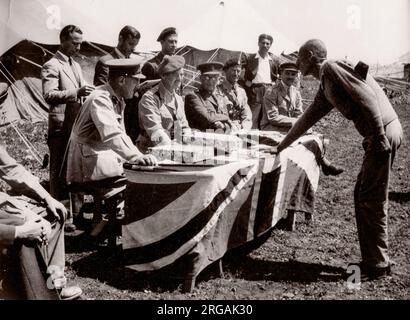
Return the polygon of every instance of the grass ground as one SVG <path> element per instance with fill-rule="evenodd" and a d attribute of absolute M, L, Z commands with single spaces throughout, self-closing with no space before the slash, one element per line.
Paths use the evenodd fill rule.
<path fill-rule="evenodd" d="M 344 119 L 336 112 L 332 112 L 316 126 L 316 130 L 325 134 L 330 141 L 327 151 L 328 157 L 346 169 L 345 173 L 337 177 L 321 177 L 317 194 L 316 212 L 313 223 L 307 224 L 301 215 L 297 217 L 296 231 L 290 232 L 278 228 L 274 229 L 271 236 L 263 245 L 248 256 L 237 259 L 224 259 L 224 278 L 215 276 L 212 267 L 201 275 L 196 288 L 190 293 L 181 293 L 179 283 L 168 274 L 137 274 L 122 269 L 116 266 L 114 257 L 102 257 L 91 249 L 78 252 L 70 239 L 67 239 L 67 273 L 71 282 L 80 285 L 84 291 L 84 298 L 91 299 L 279 299 L 410 299 L 410 275 L 410 147 L 408 143 L 410 136 L 410 106 L 406 100 L 398 98 L 395 102 L 395 108 L 403 126 L 405 140 L 396 159 L 392 176 L 390 190 L 389 228 L 390 236 L 390 256 L 397 263 L 392 277 L 379 281 L 364 283 L 357 289 L 349 289 L 341 276 L 348 262 L 360 262 L 360 256 L 353 205 L 353 190 L 356 177 L 360 168 L 363 152 L 361 146 L 361 138 L 354 129 L 353 125 Z M 48 178 L 47 170 L 41 169 L 28 153 L 13 129 L 9 128 L 1 128 L 1 142 L 6 144 L 10 153 L 29 169 L 43 179 Z M 19 126 L 42 154 L 47 152 L 44 136 L 47 124 L 33 125 L 28 123 Z M 315 81 L 305 81 L 302 95 L 311 100 L 318 85 Z"/>

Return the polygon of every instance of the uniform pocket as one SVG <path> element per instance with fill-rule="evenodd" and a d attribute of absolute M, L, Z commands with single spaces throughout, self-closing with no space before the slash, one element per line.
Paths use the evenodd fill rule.
<path fill-rule="evenodd" d="M 122 166 L 122 162 L 116 154 L 111 150 L 99 150 L 87 145 L 82 145 L 81 149 L 83 158 L 83 167 L 84 181 L 96 181 L 117 176 L 121 175 L 123 172 Z"/>

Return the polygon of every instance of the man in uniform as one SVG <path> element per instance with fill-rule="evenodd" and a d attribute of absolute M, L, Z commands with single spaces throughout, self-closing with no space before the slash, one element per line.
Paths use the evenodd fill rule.
<path fill-rule="evenodd" d="M 260 129 L 260 122 L 262 115 L 262 109 L 263 97 L 266 91 L 277 79 L 279 70 L 280 60 L 271 53 L 269 51 L 273 43 L 273 39 L 271 35 L 265 34 L 261 34 L 258 39 L 259 51 L 255 54 L 251 54 L 246 60 L 244 79 L 248 95 L 249 103 L 252 113 L 252 129 Z"/>
<path fill-rule="evenodd" d="M 101 57 L 97 63 L 95 68 L 94 83 L 95 86 L 99 86 L 108 83 L 108 66 L 105 65 L 106 62 L 113 59 L 119 59 L 130 58 L 130 56 L 134 51 L 139 42 L 141 36 L 139 31 L 134 27 L 127 25 L 120 30 L 117 47 L 113 49 L 110 53 Z M 138 100 L 137 96 L 126 100 L 126 106 L 124 112 L 124 124 L 126 132 L 130 137 L 132 141 L 135 141 L 139 133 L 138 116 L 138 110 L 137 106 Z"/>
<path fill-rule="evenodd" d="M 217 92 L 217 86 L 220 80 L 223 64 L 219 62 L 207 62 L 197 66 L 197 68 L 201 73 L 200 79 L 201 83 L 199 91 L 194 93 L 188 94 L 185 98 L 185 112 L 190 128 L 194 128 L 203 131 L 210 129 L 219 130 L 217 129 L 225 130 L 238 127 L 230 120 L 226 104 L 226 99 Z"/>
<path fill-rule="evenodd" d="M 66 219 L 67 211 L 63 204 L 54 199 L 40 184 L 37 178 L 30 173 L 10 156 L 4 147 L 0 145 L 0 178 L 10 186 L 12 193 L 19 196 L 12 196 L 0 191 L 0 274 L 4 266 L 4 262 L 8 264 L 7 276 L 3 280 L 3 289 L 7 295 L 15 293 L 20 297 L 21 292 L 17 292 L 19 287 L 23 287 L 25 299 L 74 299 L 82 295 L 82 289 L 76 286 L 67 287 L 64 273 L 65 259 L 64 232 L 62 228 Z M 27 196 L 36 202 L 31 204 L 19 195 Z M 52 282 L 47 283 L 43 275 L 47 273 Z M 59 295 L 55 295 L 54 287 L 58 290 Z M 18 279 L 22 286 L 14 283 Z M 9 280 L 9 286 L 4 285 Z"/>
<path fill-rule="evenodd" d="M 122 165 L 124 160 L 143 165 L 156 165 L 156 159 L 151 155 L 143 155 L 132 142 L 125 131 L 123 121 L 123 113 L 125 105 L 124 99 L 128 99 L 133 96 L 140 78 L 145 78 L 139 72 L 140 61 L 132 59 L 116 59 L 105 62 L 109 69 L 108 83 L 99 87 L 87 98 L 77 118 L 71 134 L 67 163 L 67 180 L 73 188 L 87 191 L 93 195 L 97 210 L 94 214 L 92 236 L 98 237 L 109 221 L 108 234 L 103 235 L 97 240 L 97 244 L 106 244 L 108 235 L 111 240 L 115 240 L 114 228 L 118 227 L 115 219 L 119 217 L 123 205 L 122 192 L 125 188 L 125 178 Z M 109 245 L 116 245 L 112 241 Z"/>
<path fill-rule="evenodd" d="M 388 254 L 388 192 L 390 173 L 394 158 L 402 140 L 403 133 L 398 117 L 391 104 L 382 89 L 368 72 L 368 66 L 360 61 L 356 66 L 346 61 L 335 61 L 327 60 L 327 51 L 324 43 L 316 39 L 307 41 L 300 49 L 297 64 L 303 76 L 311 75 L 320 80 L 320 86 L 313 103 L 296 122 L 282 142 L 278 146 L 279 152 L 287 147 L 313 125 L 336 107 L 347 119 L 352 120 L 359 134 L 363 136 L 363 147 L 365 152 L 362 167 L 357 179 L 354 195 L 355 210 L 362 260 L 360 264 L 362 280 L 377 279 L 391 274 L 391 264 Z"/>
<path fill-rule="evenodd" d="M 169 55 L 171 56 L 175 54 L 177 47 L 178 38 L 178 34 L 176 28 L 172 27 L 168 27 L 163 30 L 158 37 L 157 40 L 161 45 L 161 50 L 156 56 L 149 60 L 145 63 L 142 69 L 142 74 L 146 76 L 146 80 L 151 80 L 160 79 L 160 75 L 158 73 L 158 67 L 165 55 Z"/>
<path fill-rule="evenodd" d="M 250 130 L 252 126 L 252 116 L 245 90 L 241 87 L 238 83 L 242 69 L 241 63 L 236 59 L 228 59 L 223 68 L 226 77 L 223 79 L 218 87 L 218 93 L 225 97 L 227 101 L 227 107 L 230 120 L 238 125 L 242 129 Z"/>
<path fill-rule="evenodd" d="M 295 63 L 289 62 L 285 62 L 280 65 L 280 81 L 268 89 L 264 97 L 263 112 L 261 123 L 261 130 L 276 131 L 283 133 L 287 133 L 297 120 L 303 113 L 303 104 L 300 92 L 295 86 L 295 85 L 299 72 Z M 335 166 L 326 158 L 324 154 L 317 154 L 317 161 L 325 175 L 340 175 L 344 170 Z"/>
<path fill-rule="evenodd" d="M 68 198 L 64 173 L 61 167 L 73 123 L 81 107 L 81 98 L 89 95 L 95 89 L 91 86 L 87 85 L 83 77 L 81 67 L 77 62 L 73 60 L 73 56 L 79 52 L 83 38 L 81 29 L 73 25 L 68 25 L 61 30 L 60 35 L 60 40 L 61 44 L 59 49 L 53 57 L 42 66 L 41 73 L 44 100 L 50 105 L 49 112 L 48 141 L 50 156 L 50 192 L 52 196 L 59 200 L 64 200 Z M 81 196 L 76 194 L 72 203 L 74 215 L 78 213 L 82 204 Z M 67 223 L 66 227 L 66 231 L 73 231 L 76 227 L 71 223 Z"/>

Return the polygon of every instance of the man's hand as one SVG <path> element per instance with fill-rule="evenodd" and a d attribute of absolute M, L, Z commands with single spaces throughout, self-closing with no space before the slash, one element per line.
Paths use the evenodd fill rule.
<path fill-rule="evenodd" d="M 146 155 L 144 155 L 136 157 L 130 160 L 130 162 L 140 165 L 149 166 L 157 166 L 158 164 L 158 162 L 154 155 L 148 154 Z"/>
<path fill-rule="evenodd" d="M 49 237 L 51 233 L 51 226 L 49 222 L 39 217 L 36 221 L 31 219 L 26 221 L 23 225 L 16 226 L 16 235 L 15 235 L 17 239 L 22 239 L 32 241 L 37 241 L 41 242 L 46 241 Z"/>
<path fill-rule="evenodd" d="M 93 86 L 87 85 L 86 85 L 82 86 L 82 87 L 78 89 L 77 94 L 80 97 L 84 96 L 88 96 L 93 90 L 94 92 L 95 87 Z"/>
<path fill-rule="evenodd" d="M 67 210 L 65 206 L 61 203 L 49 195 L 44 200 L 44 202 L 47 207 L 47 211 L 51 212 L 59 221 L 63 222 L 66 220 L 67 216 Z"/>
<path fill-rule="evenodd" d="M 385 134 L 383 134 L 373 137 L 372 142 L 372 147 L 374 152 L 379 153 L 390 153 L 391 151 L 391 147 L 390 143 L 387 138 Z"/>
<path fill-rule="evenodd" d="M 212 127 L 214 127 L 212 128 L 216 130 L 220 129 L 223 130 L 225 129 L 225 125 L 220 121 L 215 121 L 217 122 L 213 123 Z"/>

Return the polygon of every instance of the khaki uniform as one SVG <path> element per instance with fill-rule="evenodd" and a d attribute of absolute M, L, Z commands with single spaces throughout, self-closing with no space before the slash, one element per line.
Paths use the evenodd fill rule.
<path fill-rule="evenodd" d="M 248 104 L 248 101 L 245 90 L 238 84 L 232 85 L 228 81 L 224 81 L 221 85 L 218 86 L 218 94 L 224 96 L 227 102 L 226 106 L 227 106 L 228 113 L 230 120 L 239 124 L 242 129 L 250 130 L 252 127 L 252 113 L 250 108 Z"/>
<path fill-rule="evenodd" d="M 63 271 L 65 264 L 65 252 L 64 241 L 63 222 L 51 222 L 52 230 L 48 240 L 48 245 L 38 244 L 34 246 L 20 241 L 15 241 L 16 226 L 24 224 L 27 219 L 33 219 L 32 217 L 37 215 L 46 216 L 46 209 L 37 204 L 29 203 L 26 199 L 16 196 L 12 196 L 0 191 L 0 268 L 5 267 L 5 264 L 9 264 L 12 269 L 9 276 L 16 280 L 20 275 L 23 284 L 23 288 L 28 299 L 54 299 L 52 292 L 46 288 L 45 279 L 42 273 L 46 272 L 43 266 L 49 267 L 54 266 Z M 35 177 L 8 155 L 7 151 L 0 145 L 0 178 L 10 185 L 14 194 L 23 195 L 33 198 L 38 201 L 45 198 L 49 194 L 40 185 L 37 177 Z M 38 251 L 41 255 L 36 255 L 34 251 Z M 4 256 L 6 252 L 8 256 L 5 260 Z M 12 263 L 17 260 L 17 266 Z M 38 257 L 42 257 L 40 262 Z M 15 270 L 16 266 L 19 270 Z"/>
<path fill-rule="evenodd" d="M 272 87 L 268 89 L 264 97 L 262 120 L 261 121 L 261 130 L 271 131 L 288 132 L 291 127 L 302 114 L 303 112 L 303 105 L 300 92 L 293 86 L 287 87 L 280 81 Z"/>
<path fill-rule="evenodd" d="M 210 129 L 214 129 L 214 123 L 218 122 L 227 123 L 231 123 L 226 105 L 226 101 L 224 97 L 218 95 L 216 89 L 214 93 L 210 94 L 204 90 L 198 90 L 200 91 L 187 95 L 185 98 L 185 111 L 190 127 L 203 131 Z"/>
<path fill-rule="evenodd" d="M 67 161 L 67 181 L 76 183 L 91 182 L 95 182 L 123 174 L 122 163 L 123 159 L 128 160 L 141 153 L 126 134 L 123 123 L 123 113 L 125 104 L 122 98 L 117 97 L 114 93 L 112 88 L 107 84 L 96 89 L 86 100 L 74 124 L 70 139 L 70 143 Z"/>
<path fill-rule="evenodd" d="M 161 83 L 145 93 L 140 102 L 138 110 L 141 132 L 137 140 L 138 146 L 142 152 L 146 152 L 148 148 L 156 145 L 161 137 L 161 140 L 174 139 L 174 135 L 179 129 L 188 128 L 188 122 L 185 115 L 183 98 L 176 93 L 172 93 L 166 90 L 162 82 Z"/>

